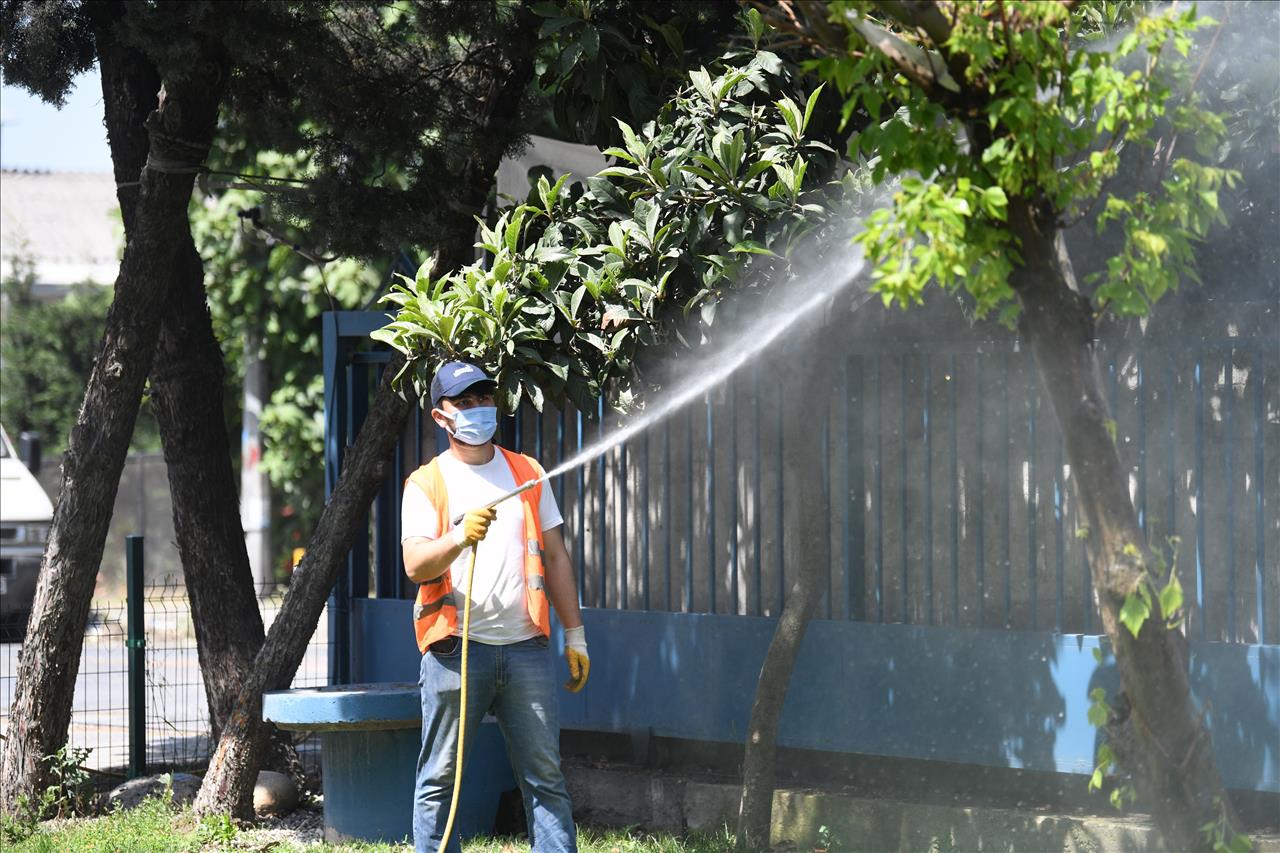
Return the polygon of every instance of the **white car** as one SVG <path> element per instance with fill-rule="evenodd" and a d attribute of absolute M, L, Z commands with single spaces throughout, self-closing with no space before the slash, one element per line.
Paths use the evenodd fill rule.
<path fill-rule="evenodd" d="M 41 559 L 48 533 L 53 511 L 51 502 L 34 475 L 18 457 L 7 434 L 0 428 L 0 625 L 23 629 L 32 606 Z"/>

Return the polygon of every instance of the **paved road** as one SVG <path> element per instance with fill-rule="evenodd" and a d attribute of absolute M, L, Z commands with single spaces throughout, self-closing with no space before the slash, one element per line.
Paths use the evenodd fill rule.
<path fill-rule="evenodd" d="M 148 763 L 195 763 L 208 756 L 207 700 L 200 676 L 194 640 L 176 628 L 176 619 L 148 635 L 146 692 Z M 87 634 L 76 685 L 69 739 L 70 745 L 93 748 L 85 766 L 97 769 L 125 767 L 128 759 L 128 666 L 123 627 L 113 622 L 93 626 Z M 320 625 L 294 681 L 295 687 L 324 684 L 327 674 L 327 616 L 321 616 Z M 6 730 L 14 691 L 19 643 L 0 643 L 0 730 Z"/>

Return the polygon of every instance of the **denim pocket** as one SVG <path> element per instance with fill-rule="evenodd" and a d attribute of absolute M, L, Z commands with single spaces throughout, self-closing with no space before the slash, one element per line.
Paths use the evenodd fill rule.
<path fill-rule="evenodd" d="M 545 649 L 549 648 L 549 638 L 541 635 L 538 635 L 530 640 L 538 649 Z"/>

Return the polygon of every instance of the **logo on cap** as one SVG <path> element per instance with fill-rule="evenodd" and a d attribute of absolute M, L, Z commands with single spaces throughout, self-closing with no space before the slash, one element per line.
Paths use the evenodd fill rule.
<path fill-rule="evenodd" d="M 455 378 L 463 374 L 475 371 L 475 367 L 471 365 L 464 365 L 453 370 L 452 376 Z"/>

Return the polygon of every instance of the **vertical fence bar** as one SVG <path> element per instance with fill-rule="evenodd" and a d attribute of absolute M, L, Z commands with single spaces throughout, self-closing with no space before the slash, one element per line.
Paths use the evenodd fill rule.
<path fill-rule="evenodd" d="M 715 538 L 715 478 L 714 411 L 709 391 L 704 397 L 706 428 L 706 460 L 705 483 L 706 489 L 705 502 L 708 551 L 708 588 L 709 594 L 707 612 L 716 613 L 717 558 Z"/>
<path fill-rule="evenodd" d="M 1177 377 L 1175 365 L 1170 363 L 1168 370 L 1168 465 L 1167 492 L 1168 496 L 1166 526 L 1166 551 L 1172 564 L 1174 557 L 1172 543 L 1167 540 L 1177 533 L 1176 519 L 1178 478 L 1176 469 L 1177 457 L 1176 430 L 1177 400 Z"/>
<path fill-rule="evenodd" d="M 1118 383 L 1119 365 L 1117 364 L 1115 354 L 1108 352 L 1108 390 L 1110 415 L 1113 419 L 1118 421 Z"/>
<path fill-rule="evenodd" d="M 1196 536 L 1195 552 L 1196 572 L 1196 601 L 1199 639 L 1204 640 L 1207 635 L 1207 620 L 1204 581 L 1205 541 L 1204 462 L 1204 408 L 1202 366 L 1201 354 L 1197 353 L 1193 376 L 1194 380 L 1195 429 L 1194 438 L 1194 472 L 1196 503 L 1196 520 L 1195 524 Z"/>
<path fill-rule="evenodd" d="M 145 641 L 144 606 L 144 535 L 127 535 L 126 540 L 126 559 L 127 631 L 126 642 L 128 665 L 128 723 L 129 737 L 128 760 L 128 778 L 133 779 L 146 774 Z"/>
<path fill-rule="evenodd" d="M 585 464 L 577 466 L 576 481 L 577 525 L 578 534 L 575 547 L 578 576 L 578 587 L 580 599 L 585 600 L 585 521 L 588 508 L 588 502 L 585 492 Z M 583 446 L 584 416 L 579 409 L 576 413 L 576 445 L 577 453 L 581 453 Z"/>
<path fill-rule="evenodd" d="M 785 554 L 784 545 L 785 523 L 785 498 L 783 468 L 785 452 L 783 414 L 785 401 L 781 386 L 779 385 L 777 411 L 777 484 L 778 506 L 777 543 L 778 586 L 779 600 L 779 616 L 785 603 Z"/>
<path fill-rule="evenodd" d="M 628 461 L 628 451 L 626 441 L 619 446 L 620 485 L 619 490 L 620 518 L 618 560 L 618 573 L 620 582 L 619 607 L 624 610 L 628 608 L 628 588 L 629 584 L 628 571 L 628 498 L 629 494 Z"/>
<path fill-rule="evenodd" d="M 924 579 L 925 613 L 926 624 L 932 625 L 934 618 L 933 537 L 933 506 L 934 500 L 932 458 L 933 453 L 931 416 L 932 412 L 932 375 L 930 357 L 927 352 L 921 355 L 923 380 L 922 417 L 924 468 L 924 519 L 924 553 L 923 557 Z"/>
<path fill-rule="evenodd" d="M 689 404 L 686 409 L 686 428 L 687 486 L 685 548 L 685 572 L 683 596 L 683 611 L 687 613 L 693 611 L 693 589 L 694 577 L 693 573 L 694 513 L 693 439 L 694 425 L 693 405 Z"/>
<path fill-rule="evenodd" d="M 951 626 L 959 626 L 959 529 L 960 509 L 959 486 L 958 409 L 957 388 L 958 382 L 957 357 L 954 351 L 950 356 L 948 377 L 949 437 L 951 462 L 950 479 L 951 483 L 950 500 L 950 552 L 951 616 Z"/>
<path fill-rule="evenodd" d="M 844 616 L 846 620 L 853 619 L 853 579 L 851 574 L 850 533 L 852 490 L 852 473 L 850 467 L 850 450 L 851 438 L 849 424 L 849 356 L 842 360 L 841 366 L 839 423 L 840 427 L 839 435 L 842 437 L 840 459 L 841 479 L 845 493 L 841 505 L 841 534 L 842 572 L 845 588 Z"/>
<path fill-rule="evenodd" d="M 754 590 L 755 604 L 752 611 L 757 617 L 763 614 L 762 591 L 762 526 L 763 514 L 761 505 L 763 488 L 760 438 L 762 425 L 760 402 L 759 371 L 759 361 L 754 361 L 752 379 L 753 387 L 752 395 L 753 417 L 753 525 L 754 565 Z"/>
<path fill-rule="evenodd" d="M 1223 401 L 1224 461 L 1224 480 L 1226 500 L 1225 513 L 1225 524 L 1228 528 L 1226 539 L 1227 620 L 1227 640 L 1238 643 L 1235 562 L 1236 555 L 1234 530 L 1235 522 L 1234 453 L 1234 349 L 1229 347 L 1224 364 Z"/>
<path fill-rule="evenodd" d="M 1140 351 L 1137 357 L 1137 413 L 1138 465 L 1139 469 L 1137 503 L 1139 525 L 1149 542 L 1147 526 L 1147 391 L 1145 383 L 1145 351 Z"/>
<path fill-rule="evenodd" d="M 824 407 L 820 437 L 820 445 L 823 460 L 829 463 L 822 466 L 821 482 L 823 497 L 823 506 L 828 516 L 826 541 L 822 550 L 826 564 L 826 618 L 831 620 L 833 612 L 833 580 L 829 524 L 833 475 L 829 461 L 831 457 L 830 448 L 830 411 L 829 406 Z"/>
<path fill-rule="evenodd" d="M 1038 561 L 1037 526 L 1038 518 L 1038 488 L 1036 472 L 1037 428 L 1036 412 L 1038 399 L 1035 372 L 1029 372 L 1027 404 L 1028 416 L 1028 434 L 1029 444 L 1026 480 L 1027 484 L 1028 530 L 1028 571 L 1029 623 L 1032 630 L 1037 629 Z"/>
<path fill-rule="evenodd" d="M 672 608 L 673 527 L 671 477 L 671 431 L 670 418 L 664 421 L 663 460 L 663 487 L 665 542 L 665 610 L 669 612 Z"/>
<path fill-rule="evenodd" d="M 329 499 L 335 487 L 341 471 L 347 444 L 347 419 L 342 415 L 349 405 L 348 372 L 345 365 L 348 359 L 348 348 L 339 333 L 337 318 L 334 312 L 325 312 L 322 317 L 323 361 L 324 365 L 325 469 L 325 499 Z M 328 650 L 328 683 L 343 683 L 340 678 L 341 661 L 345 658 L 343 645 L 341 605 L 347 598 L 347 572 L 341 569 L 328 599 L 328 635 L 333 639 Z"/>
<path fill-rule="evenodd" d="M 874 562 L 875 580 L 876 622 L 884 623 L 884 576 L 883 505 L 883 425 L 881 357 L 878 352 L 874 357 L 875 373 L 875 447 L 874 470 L 875 494 L 875 553 Z"/>
<path fill-rule="evenodd" d="M 983 389 L 983 369 L 985 354 L 980 351 L 975 358 L 975 393 L 971 396 L 975 403 L 976 464 L 974 468 L 976 481 L 972 489 L 975 511 L 973 515 L 975 522 L 974 542 L 975 546 L 976 625 L 980 628 L 984 627 L 985 592 L 985 522 L 984 515 L 986 472 L 984 461 L 985 419 L 985 403 L 988 398 Z"/>
<path fill-rule="evenodd" d="M 728 388 L 730 447 L 730 516 L 728 537 L 730 572 L 730 591 L 733 615 L 739 615 L 738 544 L 738 498 L 739 494 L 737 464 L 737 434 L 738 430 L 736 381 L 730 378 Z"/>
<path fill-rule="evenodd" d="M 643 606 L 647 612 L 650 608 L 650 528 L 652 523 L 649 498 L 649 482 L 651 469 L 650 460 L 650 434 L 646 428 L 642 437 L 642 461 L 641 494 L 642 520 L 640 527 L 642 564 L 641 591 Z"/>
<path fill-rule="evenodd" d="M 1265 546 L 1264 484 L 1265 480 L 1263 426 L 1264 422 L 1263 389 L 1265 374 L 1260 365 L 1263 360 L 1263 350 L 1255 347 L 1250 374 L 1254 379 L 1254 390 L 1252 430 L 1254 457 L 1255 548 L 1255 600 L 1257 628 L 1256 643 L 1261 644 L 1269 642 L 1266 629 L 1264 560 Z"/>
<path fill-rule="evenodd" d="M 396 511 L 398 494 L 397 484 L 403 483 L 405 478 L 404 449 L 403 442 L 398 441 L 393 450 L 392 473 L 382 481 L 375 506 L 377 524 L 375 530 L 375 595 L 379 598 L 397 598 L 402 575 L 400 543 L 400 513 Z"/>
<path fill-rule="evenodd" d="M 534 412 L 535 424 L 535 442 L 534 455 L 540 464 L 544 464 L 542 459 L 543 453 L 543 443 L 544 424 L 543 426 L 544 412 Z"/>
<path fill-rule="evenodd" d="M 1053 500 L 1054 504 L 1055 536 L 1055 631 L 1059 633 L 1063 632 L 1065 585 L 1065 547 L 1064 500 L 1062 475 L 1063 463 L 1063 442 L 1060 432 L 1056 432 L 1054 448 Z M 1083 593 L 1087 598 L 1087 587 Z"/>
<path fill-rule="evenodd" d="M 932 385 L 930 356 L 926 353 L 921 356 L 923 377 L 922 416 L 924 468 L 924 493 L 923 497 L 924 513 L 924 572 L 925 620 L 928 625 L 933 625 L 934 594 L 933 573 L 933 533 L 932 529 L 934 492 L 933 487 L 932 457 L 931 405 Z"/>
<path fill-rule="evenodd" d="M 868 422 L 864 420 L 865 400 L 864 384 L 865 358 L 859 355 L 855 361 L 852 401 L 857 403 L 849 424 L 849 445 L 853 466 L 849 468 L 852 481 L 849 490 L 849 503 L 852 517 L 850 574 L 845 581 L 854 591 L 852 598 L 854 605 L 849 618 L 867 622 L 867 459 L 864 448 L 865 440 L 863 425 Z"/>
<path fill-rule="evenodd" d="M 558 413 L 557 422 L 557 467 L 565 461 L 565 437 L 566 415 L 565 409 L 561 409 Z M 555 486 L 557 490 L 557 498 L 563 514 L 566 510 L 564 501 L 565 495 L 565 476 L 562 472 L 557 478 Z"/>
<path fill-rule="evenodd" d="M 607 608 L 607 497 L 606 478 L 608 453 L 602 453 L 599 458 L 597 471 L 598 475 L 597 495 L 598 545 L 597 551 L 599 563 L 599 581 L 600 585 L 597 597 L 599 608 Z M 604 417 L 604 399 L 602 395 L 597 402 L 597 440 L 603 444 L 605 430 Z"/>
<path fill-rule="evenodd" d="M 1011 499 L 1010 405 L 1008 384 L 1009 377 L 1010 353 L 1008 349 L 1003 352 L 1000 394 L 1002 400 L 1001 425 L 1003 454 L 1001 495 L 1003 508 L 1001 526 L 1002 546 L 1003 600 L 1004 605 L 1003 620 L 1004 627 L 1011 628 L 1011 542 L 1010 515 L 1012 510 Z"/>
<path fill-rule="evenodd" d="M 866 621 L 865 532 L 864 495 L 865 491 L 865 474 L 862 421 L 863 401 L 863 360 L 861 356 L 853 358 L 852 381 L 850 377 L 850 358 L 844 361 L 843 415 L 846 482 L 847 493 L 843 502 L 845 510 L 844 568 L 846 588 L 846 619 Z M 855 412 L 850 411 L 851 405 L 857 403 Z"/>
<path fill-rule="evenodd" d="M 907 441 L 909 418 L 907 399 L 908 377 L 907 357 L 903 355 L 900 362 L 899 377 L 900 412 L 899 425 L 900 529 L 900 590 L 902 623 L 911 624 L 909 585 L 908 516 L 908 479 L 907 472 L 908 462 Z"/>

